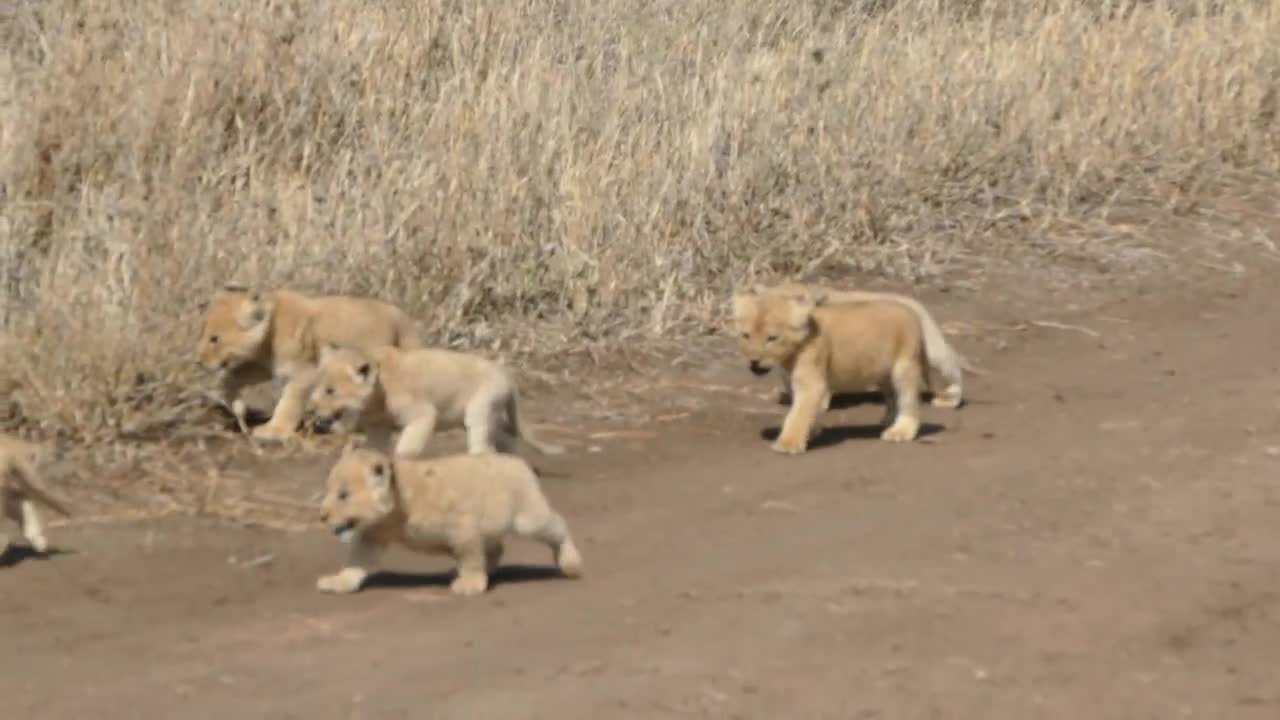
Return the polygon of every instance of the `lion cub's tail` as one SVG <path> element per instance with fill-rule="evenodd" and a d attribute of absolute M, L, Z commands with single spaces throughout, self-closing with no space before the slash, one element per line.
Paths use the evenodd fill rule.
<path fill-rule="evenodd" d="M 23 494 L 50 508 L 66 517 L 70 517 L 71 513 L 61 501 L 54 497 L 41 485 L 32 469 L 26 462 L 19 460 L 12 460 L 5 473 L 17 482 Z"/>
<path fill-rule="evenodd" d="M 528 429 L 524 419 L 519 410 L 518 394 L 514 387 L 507 397 L 506 412 L 514 436 L 523 440 L 540 452 L 547 455 L 558 455 L 564 453 L 564 448 L 558 445 L 547 443 L 534 437 Z"/>

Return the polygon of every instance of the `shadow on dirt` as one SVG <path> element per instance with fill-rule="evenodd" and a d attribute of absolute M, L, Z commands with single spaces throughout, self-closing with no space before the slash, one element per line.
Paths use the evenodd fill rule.
<path fill-rule="evenodd" d="M 885 427 L 877 424 L 851 425 L 836 426 L 828 425 L 822 428 L 819 434 L 809 442 L 808 449 L 816 449 L 834 446 L 849 440 L 878 440 Z M 922 422 L 919 431 L 917 441 L 922 440 L 930 436 L 942 432 L 946 427 L 934 423 Z M 770 426 L 761 430 L 760 435 L 763 439 L 771 442 L 777 439 L 780 432 L 780 426 Z"/>
<path fill-rule="evenodd" d="M 447 588 L 456 576 L 453 571 L 437 573 L 409 573 L 393 571 L 380 571 L 371 575 L 364 584 L 364 589 L 387 588 L 403 589 L 432 587 Z M 489 578 L 490 590 L 502 584 L 565 579 L 558 567 L 551 565 L 522 565 L 501 565 Z"/>
<path fill-rule="evenodd" d="M 867 404 L 884 405 L 883 393 L 879 391 L 868 391 L 866 392 L 837 394 L 832 396 L 829 410 L 834 411 L 852 408 Z M 932 392 L 926 391 L 921 393 L 921 405 L 926 406 L 932 402 L 935 396 Z M 791 404 L 791 396 L 780 394 L 777 404 L 786 406 Z M 960 407 L 970 404 L 970 400 L 966 397 L 961 403 Z"/>
<path fill-rule="evenodd" d="M 44 553 L 39 552 L 27 545 L 11 544 L 4 552 L 0 553 L 0 568 L 7 568 L 29 560 L 47 560 L 55 556 L 64 555 L 72 555 L 76 552 L 51 547 Z"/>

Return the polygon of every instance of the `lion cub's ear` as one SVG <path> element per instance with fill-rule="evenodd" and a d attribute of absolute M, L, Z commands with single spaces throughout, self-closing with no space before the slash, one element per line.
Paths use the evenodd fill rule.
<path fill-rule="evenodd" d="M 812 296 L 806 292 L 789 294 L 790 306 L 788 313 L 789 325 L 796 330 L 800 330 L 808 326 L 811 322 L 816 304 Z"/>
<path fill-rule="evenodd" d="M 241 318 L 241 324 L 243 328 L 248 329 L 266 322 L 270 317 L 274 308 L 273 300 L 259 292 L 254 292 L 247 298 L 248 307 L 244 309 Z"/>
<path fill-rule="evenodd" d="M 339 346 L 333 342 L 327 341 L 323 341 L 319 343 L 318 352 L 318 359 L 320 364 L 324 364 L 329 359 L 339 350 Z"/>
<path fill-rule="evenodd" d="M 381 508 L 385 511 L 390 511 L 394 506 L 394 498 L 392 492 L 394 481 L 394 474 L 391 458 L 380 454 L 367 467 L 366 480 L 372 496 Z"/>
<path fill-rule="evenodd" d="M 734 318 L 740 321 L 752 315 L 757 311 L 759 295 L 754 287 L 750 289 L 738 291 L 734 293 L 732 300 L 732 311 Z"/>
<path fill-rule="evenodd" d="M 358 365 L 353 371 L 353 376 L 359 383 L 366 384 L 371 382 L 376 376 L 377 369 L 372 362 L 366 360 Z"/>

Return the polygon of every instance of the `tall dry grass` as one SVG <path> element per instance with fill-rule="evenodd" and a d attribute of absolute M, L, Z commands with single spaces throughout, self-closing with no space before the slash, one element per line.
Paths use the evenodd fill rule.
<path fill-rule="evenodd" d="M 7 421 L 81 439 L 110 440 L 172 405 L 190 381 L 200 302 L 225 280 L 381 296 L 403 304 L 444 341 L 503 351 L 700 330 L 719 321 L 727 290 L 750 275 L 859 271 L 920 280 L 946 271 L 951 260 L 1108 251 L 1055 240 L 1045 229 L 1118 201 L 1190 202 L 1225 171 L 1271 172 L 1280 168 L 1280 0 L 1235 2 L 822 2 L 818 0 L 560 0 L 218 1 L 25 0 L 0 9 L 0 383 L 15 386 Z"/>

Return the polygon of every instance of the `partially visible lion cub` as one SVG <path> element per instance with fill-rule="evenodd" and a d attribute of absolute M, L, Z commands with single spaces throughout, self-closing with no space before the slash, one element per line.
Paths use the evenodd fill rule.
<path fill-rule="evenodd" d="M 740 337 L 740 349 L 748 359 L 751 373 L 762 376 L 779 367 L 788 374 L 794 395 L 779 436 L 772 446 L 775 451 L 790 454 L 803 453 L 817 426 L 817 420 L 833 393 L 861 391 L 870 386 L 879 386 L 885 395 L 886 411 L 881 439 L 893 442 L 914 440 L 918 433 L 920 392 L 925 380 L 926 360 L 921 325 L 917 315 L 907 305 L 885 299 L 829 304 L 807 288 L 768 289 L 759 287 L 734 293 L 733 314 Z"/>
<path fill-rule="evenodd" d="M 504 366 L 478 355 L 443 349 L 423 348 L 405 351 L 390 346 L 364 350 L 324 346 L 317 380 L 309 401 L 319 421 L 337 433 L 362 427 L 388 427 L 402 430 L 394 448 L 397 456 L 409 457 L 421 455 L 435 430 L 465 426 L 469 452 L 511 452 L 515 439 L 521 439 L 545 455 L 562 454 L 563 447 L 545 443 L 532 436 L 519 410 L 517 389 L 511 374 Z"/>
<path fill-rule="evenodd" d="M 244 429 L 246 408 L 239 396 L 244 387 L 280 378 L 287 381 L 269 421 L 253 430 L 256 438 L 278 440 L 293 435 L 301 421 L 318 357 L 318 347 L 323 343 L 363 348 L 387 345 L 416 348 L 420 343 L 413 320 L 395 305 L 372 299 L 340 295 L 310 296 L 286 290 L 255 291 L 230 283 L 216 293 L 207 311 L 198 348 L 198 364 L 217 373 L 223 401 Z"/>
<path fill-rule="evenodd" d="M 37 470 L 50 451 L 46 446 L 26 441 L 7 434 L 0 434 L 0 507 L 3 511 L 3 515 L 19 525 L 23 535 L 33 550 L 43 554 L 50 547 L 44 533 L 43 525 L 36 503 L 42 504 L 67 517 L 71 514 L 64 504 L 50 494 L 42 485 L 37 475 Z M 8 548 L 9 538 L 0 532 L 0 556 Z"/>
<path fill-rule="evenodd" d="M 808 291 L 826 304 L 880 300 L 898 302 L 912 309 L 918 317 L 921 324 L 926 355 L 930 367 L 936 370 L 946 385 L 942 390 L 933 392 L 931 404 L 936 407 L 955 409 L 963 403 L 963 371 L 980 372 L 948 342 L 939 325 L 925 306 L 912 297 L 896 293 L 856 290 L 841 290 L 807 283 L 787 282 L 770 288 L 782 292 L 799 292 Z M 785 373 L 780 372 L 781 390 L 780 397 L 789 398 L 791 393 L 789 379 Z M 926 388 L 933 390 L 930 375 L 926 372 Z"/>
<path fill-rule="evenodd" d="M 347 562 L 340 572 L 317 579 L 318 590 L 333 593 L 358 592 L 387 547 L 395 543 L 424 554 L 450 554 L 457 562 L 457 574 L 450 587 L 453 593 L 466 596 L 484 593 L 503 553 L 505 537 L 512 534 L 542 542 L 553 551 L 555 562 L 566 577 L 579 577 L 583 569 L 583 561 L 563 518 L 551 508 L 531 467 L 520 456 L 497 453 L 461 453 L 428 460 L 396 458 L 356 440 L 349 442 L 329 474 L 320 518 L 340 540 L 350 546 Z"/>

